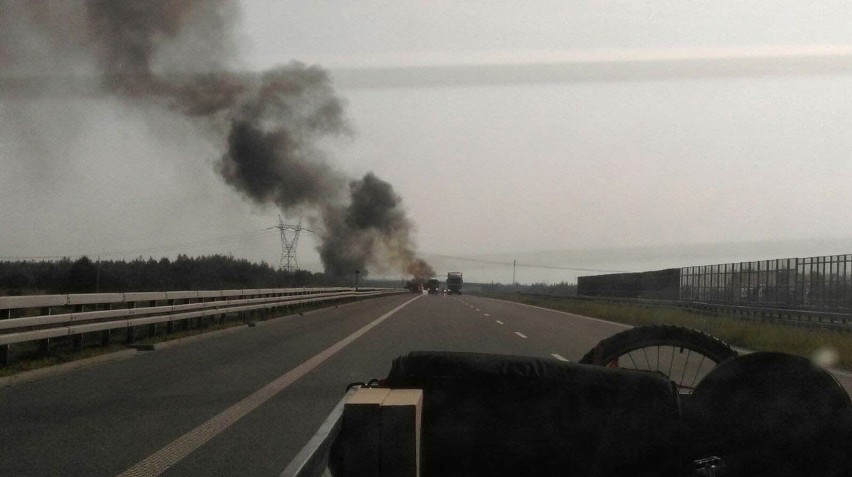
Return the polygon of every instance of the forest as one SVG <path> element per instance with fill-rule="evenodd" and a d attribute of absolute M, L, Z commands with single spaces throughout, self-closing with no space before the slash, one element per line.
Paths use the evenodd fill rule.
<path fill-rule="evenodd" d="M 276 269 L 265 262 L 255 263 L 231 256 L 219 255 L 192 257 L 181 254 L 172 260 L 164 257 L 159 259 L 139 257 L 133 260 L 93 260 L 85 256 L 72 260 L 68 258 L 50 261 L 0 261 L 0 294 L 13 295 L 48 293 L 52 294 L 117 292 L 269 288 L 315 286 L 354 286 L 357 277 L 334 277 L 299 269 L 292 273 Z M 370 281 L 370 286 L 381 286 Z"/>

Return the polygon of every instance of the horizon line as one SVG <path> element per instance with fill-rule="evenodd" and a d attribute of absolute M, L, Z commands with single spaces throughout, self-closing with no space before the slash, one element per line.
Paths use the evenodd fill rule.
<path fill-rule="evenodd" d="M 594 83 L 737 78 L 750 77 L 823 76 L 846 75 L 852 73 L 852 48 L 833 51 L 800 51 L 778 52 L 772 55 L 743 54 L 737 55 L 678 56 L 652 56 L 581 58 L 559 61 L 481 63 L 426 65 L 332 67 L 328 70 L 336 87 L 343 89 L 381 89 L 573 83 Z"/>
<path fill-rule="evenodd" d="M 252 77 L 261 75 L 264 71 L 295 62 L 319 67 L 329 72 L 335 86 L 341 89 L 383 89 L 574 83 L 595 83 L 738 78 L 749 77 L 830 76 L 852 74 L 852 45 L 805 46 L 734 48 L 607 49 L 554 52 L 531 51 L 527 56 L 506 53 L 465 56 L 466 52 L 452 61 L 452 56 L 437 55 L 445 61 L 431 64 L 405 64 L 342 66 L 327 66 L 322 62 L 293 59 L 281 61 L 264 69 L 248 69 L 201 72 L 174 72 L 167 74 L 185 78 L 219 73 Z M 64 93 L 83 96 L 104 96 L 94 79 L 104 77 L 94 72 L 84 73 L 61 72 L 39 73 L 12 71 L 0 75 L 0 97 Z M 477 56 L 481 61 L 471 61 L 472 56 Z"/>

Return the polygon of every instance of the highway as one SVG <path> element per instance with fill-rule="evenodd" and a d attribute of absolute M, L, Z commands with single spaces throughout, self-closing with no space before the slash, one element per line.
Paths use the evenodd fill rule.
<path fill-rule="evenodd" d="M 344 392 L 347 383 L 385 376 L 393 358 L 413 350 L 445 350 L 516 354 L 575 361 L 600 340 L 628 327 L 624 325 L 480 297 L 403 294 L 283 317 L 262 324 L 102 364 L 0 389 L 0 475 L 152 476 L 157 475 L 277 476 L 316 430 Z"/>

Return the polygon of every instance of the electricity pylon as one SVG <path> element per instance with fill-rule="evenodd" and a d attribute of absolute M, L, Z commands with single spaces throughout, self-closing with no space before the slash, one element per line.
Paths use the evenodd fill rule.
<path fill-rule="evenodd" d="M 280 233 L 282 251 L 279 268 L 291 273 L 298 269 L 296 254 L 296 249 L 299 237 L 301 231 L 313 232 L 306 228 L 301 226 L 301 217 L 297 225 L 292 225 L 284 224 L 279 213 L 279 224 L 270 228 L 278 229 Z M 292 231 L 292 238 L 288 238 L 287 231 Z"/>

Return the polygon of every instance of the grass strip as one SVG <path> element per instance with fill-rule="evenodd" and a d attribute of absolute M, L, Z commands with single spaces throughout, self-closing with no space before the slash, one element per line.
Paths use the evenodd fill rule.
<path fill-rule="evenodd" d="M 477 295 L 522 303 L 636 326 L 652 324 L 672 324 L 700 330 L 722 339 L 731 345 L 757 351 L 781 351 L 813 359 L 818 354 L 823 357 L 829 356 L 829 366 L 852 371 L 852 333 L 771 323 L 726 316 L 716 316 L 688 310 L 648 305 L 580 301 L 557 297 L 532 296 L 509 293 L 495 294 L 477 293 Z"/>
<path fill-rule="evenodd" d="M 53 353 L 47 356 L 36 358 L 31 358 L 18 360 L 5 367 L 0 367 L 0 377 L 5 377 L 15 375 L 24 372 L 47 367 L 90 358 L 127 349 L 124 345 L 118 344 L 112 344 L 105 347 L 99 347 L 85 348 L 80 352 L 65 351 Z"/>

